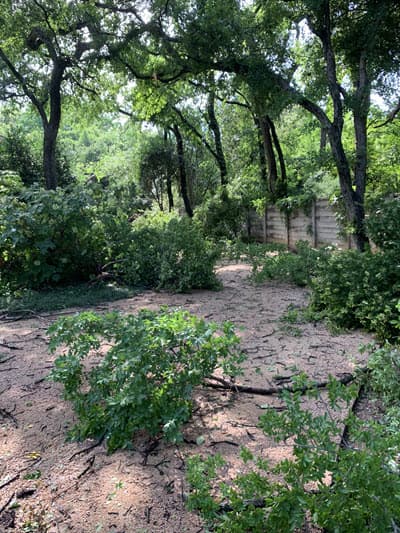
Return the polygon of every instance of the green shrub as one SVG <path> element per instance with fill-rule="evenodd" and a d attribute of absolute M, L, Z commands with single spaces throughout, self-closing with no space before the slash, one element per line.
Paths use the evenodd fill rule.
<path fill-rule="evenodd" d="M 393 250 L 400 251 L 400 227 L 399 223 L 400 217 L 400 198 L 392 198 L 375 201 L 369 210 L 370 213 L 367 219 L 367 229 L 370 239 L 382 250 Z"/>
<path fill-rule="evenodd" d="M 109 451 L 130 446 L 133 434 L 139 430 L 146 430 L 152 438 L 161 434 L 168 440 L 177 441 L 181 439 L 181 427 L 191 416 L 193 388 L 220 365 L 226 375 L 235 375 L 239 373 L 243 356 L 238 349 L 239 338 L 235 335 L 232 324 L 224 323 L 221 327 L 214 323 L 208 323 L 184 311 L 170 311 L 165 309 L 160 312 L 142 311 L 136 316 L 125 316 L 115 313 L 102 316 L 91 313 L 84 313 L 57 321 L 50 329 L 50 349 L 53 353 L 59 345 L 67 347 L 67 353 L 58 357 L 50 378 L 64 385 L 64 397 L 71 402 L 79 420 L 71 432 L 71 437 L 76 439 L 105 436 Z M 112 346 L 101 359 L 95 358 L 88 370 L 84 360 L 100 347 L 101 340 L 107 341 Z"/>
<path fill-rule="evenodd" d="M 195 288 L 217 288 L 219 284 L 214 271 L 215 264 L 219 254 L 216 247 L 204 237 L 198 225 L 186 217 L 179 217 L 160 213 L 156 215 L 152 214 L 141 217 L 133 223 L 130 235 L 130 242 L 117 258 L 121 259 L 120 263 L 116 263 L 116 269 L 124 282 L 135 285 L 144 285 L 149 287 L 162 288 L 182 292 Z"/>
<path fill-rule="evenodd" d="M 400 297 L 400 272 L 398 260 L 398 255 L 394 250 L 373 254 L 369 252 L 361 253 L 350 249 L 350 251 L 333 253 L 313 278 L 311 284 L 312 291 L 311 298 L 311 307 L 321 317 L 326 318 L 333 324 L 343 327 L 362 327 L 377 334 L 379 339 L 392 339 L 398 335 L 399 328 L 396 319 L 397 315 L 396 306 Z"/>
<path fill-rule="evenodd" d="M 283 396 L 286 406 L 285 411 L 279 412 L 271 408 L 260 418 L 260 426 L 266 435 L 272 437 L 278 442 L 286 442 L 288 438 L 293 438 L 293 454 L 273 467 L 265 459 L 254 458 L 248 450 L 242 449 L 241 456 L 245 463 L 255 462 L 247 466 L 248 473 L 239 474 L 232 482 L 218 482 L 218 469 L 223 463 L 222 457 L 193 458 L 189 461 L 188 479 L 193 489 L 188 500 L 189 508 L 199 510 L 207 525 L 217 532 L 240 532 L 249 531 L 256 533 L 293 531 L 302 529 L 306 520 L 328 532 L 355 533 L 369 531 L 378 533 L 396 530 L 400 522 L 399 430 L 398 426 L 360 421 L 351 412 L 345 420 L 353 441 L 345 447 L 337 447 L 342 429 L 334 417 L 327 412 L 321 415 L 314 415 L 302 407 L 301 392 L 291 393 L 286 391 Z M 328 400 L 324 399 L 317 390 L 311 390 L 309 395 L 329 404 L 326 409 L 337 410 L 343 407 L 343 401 L 348 407 L 355 393 L 356 387 L 347 388 L 331 378 L 328 388 Z M 302 375 L 296 381 L 298 386 L 309 385 Z M 332 478 L 332 484 L 326 481 L 328 472 Z"/>
<path fill-rule="evenodd" d="M 282 281 L 291 282 L 301 286 L 308 286 L 315 273 L 320 270 L 327 260 L 330 253 L 329 249 L 314 249 L 305 241 L 298 241 L 296 244 L 296 253 L 285 251 L 274 252 L 270 253 L 260 261 L 259 257 L 254 257 L 252 262 L 253 270 L 252 278 L 257 282 L 261 283 L 268 279 L 276 279 Z"/>
<path fill-rule="evenodd" d="M 235 239 L 241 234 L 244 226 L 246 215 L 246 211 L 243 207 L 240 199 L 228 196 L 226 192 L 220 191 L 212 197 L 207 200 L 200 206 L 196 210 L 195 217 L 200 223 L 203 230 L 206 235 L 215 239 Z"/>
<path fill-rule="evenodd" d="M 38 288 L 46 284 L 83 280 L 98 272 L 101 265 L 104 243 L 102 229 L 95 216 L 95 207 L 89 194 L 83 188 L 76 188 L 69 192 L 59 189 L 55 191 L 47 191 L 35 187 L 23 190 L 18 196 L 3 196 L 0 200 L 0 263 L 3 281 L 9 282 L 18 287 Z"/>

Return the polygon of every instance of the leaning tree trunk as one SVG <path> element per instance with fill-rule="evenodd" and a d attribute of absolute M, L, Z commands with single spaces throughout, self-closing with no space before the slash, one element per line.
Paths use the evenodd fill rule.
<path fill-rule="evenodd" d="M 176 141 L 178 159 L 178 163 L 180 180 L 180 188 L 186 212 L 189 217 L 193 218 L 193 211 L 189 197 L 188 193 L 187 182 L 187 177 L 185 161 L 183 142 L 182 136 L 178 125 L 174 124 L 172 128 Z"/>

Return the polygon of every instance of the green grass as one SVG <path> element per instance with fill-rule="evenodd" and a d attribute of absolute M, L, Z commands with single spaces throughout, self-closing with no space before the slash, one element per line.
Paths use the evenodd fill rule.
<path fill-rule="evenodd" d="M 85 284 L 74 285 L 39 291 L 27 290 L 18 291 L 5 296 L 0 296 L 0 312 L 9 315 L 20 315 L 44 312 L 50 312 L 73 307 L 88 307 L 96 305 L 102 302 L 114 301 L 130 297 L 137 293 L 135 290 L 110 284 L 91 285 Z"/>

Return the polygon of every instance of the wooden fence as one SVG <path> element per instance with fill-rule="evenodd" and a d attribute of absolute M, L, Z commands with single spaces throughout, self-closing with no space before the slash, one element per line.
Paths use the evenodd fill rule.
<path fill-rule="evenodd" d="M 340 230 L 333 210 L 327 199 L 320 199 L 313 202 L 308 213 L 301 210 L 296 210 L 288 217 L 284 214 L 275 206 L 271 206 L 266 210 L 265 217 L 260 216 L 254 212 L 250 212 L 247 227 L 249 236 L 260 242 L 271 243 L 281 243 L 287 245 L 288 248 L 294 248 L 297 241 L 302 240 L 307 241 L 314 247 L 329 245 L 336 245 L 342 248 L 350 248 L 354 246 L 351 238 L 345 239 L 339 234 Z"/>

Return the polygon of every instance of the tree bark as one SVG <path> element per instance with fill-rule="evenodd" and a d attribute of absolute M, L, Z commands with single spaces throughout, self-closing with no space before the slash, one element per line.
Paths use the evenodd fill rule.
<path fill-rule="evenodd" d="M 215 146 L 216 160 L 219 167 L 220 173 L 220 178 L 221 186 L 224 187 L 227 185 L 227 168 L 226 161 L 223 150 L 220 128 L 216 117 L 215 110 L 215 94 L 212 88 L 208 94 L 207 107 L 207 111 L 209 126 L 213 134 Z"/>
<path fill-rule="evenodd" d="M 277 181 L 277 189 L 276 193 L 279 198 L 285 197 L 287 194 L 287 177 L 286 166 L 282 150 L 276 130 L 274 123 L 268 115 L 266 118 L 268 122 L 272 137 L 274 147 L 278 155 L 278 158 L 280 170 L 280 175 Z"/>
<path fill-rule="evenodd" d="M 42 120 L 43 128 L 43 168 L 45 181 L 47 189 L 56 189 L 58 184 L 57 159 L 57 140 L 61 119 L 61 86 L 66 66 L 64 59 L 55 59 L 53 62 L 53 68 L 50 81 L 49 93 L 50 103 L 49 119 Z"/>
<path fill-rule="evenodd" d="M 183 141 L 181 133 L 179 128 L 177 124 L 174 124 L 171 129 L 174 134 L 176 141 L 178 159 L 178 163 L 180 180 L 180 188 L 185 208 L 187 214 L 191 219 L 193 216 L 193 211 L 189 197 L 188 193 L 187 182 L 187 177 L 185 161 Z"/>
<path fill-rule="evenodd" d="M 168 211 L 170 212 L 173 210 L 174 206 L 174 202 L 172 188 L 172 182 L 171 175 L 168 173 L 166 180 L 166 184 L 168 201 Z"/>

